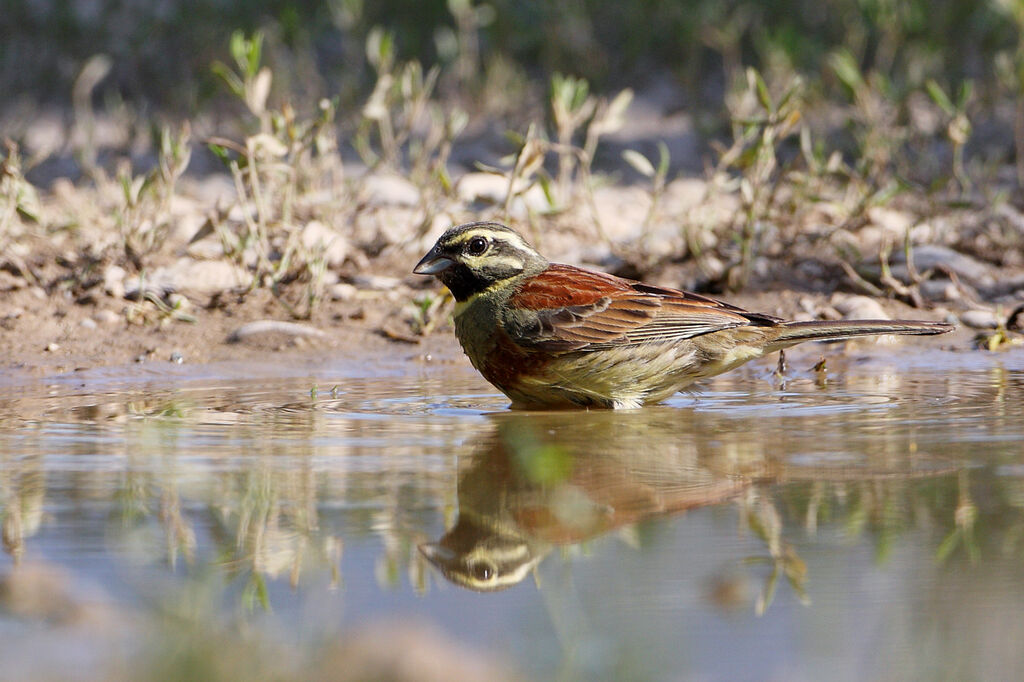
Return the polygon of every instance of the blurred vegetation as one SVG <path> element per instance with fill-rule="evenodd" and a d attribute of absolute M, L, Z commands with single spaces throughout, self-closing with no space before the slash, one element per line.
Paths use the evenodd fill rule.
<path fill-rule="evenodd" d="M 838 49 L 848 50 L 862 70 L 879 73 L 897 91 L 921 87 L 930 78 L 949 83 L 971 78 L 986 86 L 1008 85 L 1017 89 L 1022 55 L 1020 25 L 1024 13 L 1019 0 L 845 0 L 691 1 L 651 0 L 629 3 L 589 0 L 566 3 L 453 0 L 326 1 L 260 0 L 244 3 L 221 0 L 179 0 L 154 4 L 140 0 L 98 0 L 88 3 L 65 0 L 8 0 L 0 17 L 0 84 L 8 95 L 26 94 L 53 100 L 67 97 L 80 67 L 93 55 L 103 53 L 114 62 L 101 94 L 175 108 L 200 107 L 217 89 L 208 67 L 216 59 L 224 60 L 231 32 L 264 30 L 273 46 L 272 69 L 289 77 L 285 87 L 312 95 L 353 95 L 373 80 L 363 49 L 368 34 L 378 25 L 393 33 L 399 58 L 456 66 L 460 80 L 507 63 L 546 82 L 554 72 L 569 72 L 605 90 L 618 88 L 654 73 L 669 72 L 692 92 L 720 102 L 727 73 L 742 63 L 762 70 L 789 69 L 836 86 L 827 69 L 829 55 Z"/>

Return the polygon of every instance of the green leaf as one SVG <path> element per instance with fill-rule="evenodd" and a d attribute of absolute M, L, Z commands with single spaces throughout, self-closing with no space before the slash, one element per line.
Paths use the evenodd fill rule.
<path fill-rule="evenodd" d="M 249 77 L 253 77 L 259 70 L 262 57 L 262 45 L 264 37 L 262 31 L 256 31 L 248 42 L 247 47 L 247 64 L 246 73 Z"/>
<path fill-rule="evenodd" d="M 252 38 L 246 38 L 244 32 L 239 29 L 232 33 L 229 44 L 229 50 L 239 69 L 245 77 L 250 78 L 257 73 L 261 59 L 263 36 L 262 32 L 258 31 L 253 34 Z"/>
<path fill-rule="evenodd" d="M 832 53 L 828 59 L 829 65 L 840 80 L 854 95 L 859 92 L 864 88 L 865 84 L 861 71 L 857 62 L 853 55 L 846 48 Z"/>
<path fill-rule="evenodd" d="M 439 167 L 436 173 L 437 179 L 442 189 L 445 194 L 451 194 L 453 187 L 451 179 L 447 171 L 444 167 Z"/>
<path fill-rule="evenodd" d="M 778 582 L 779 571 L 776 563 L 767 579 L 762 594 L 758 597 L 755 609 L 756 615 L 760 617 L 766 612 L 773 602 Z"/>
<path fill-rule="evenodd" d="M 233 70 L 222 62 L 216 61 L 211 66 L 211 71 L 223 80 L 233 94 L 239 97 L 244 97 L 245 91 L 243 82 Z"/>
<path fill-rule="evenodd" d="M 758 71 L 751 66 L 747 70 L 748 85 L 755 90 L 758 100 L 764 110 L 770 113 L 774 112 L 774 106 L 764 79 Z"/>
<path fill-rule="evenodd" d="M 589 94 L 589 84 L 587 80 L 581 78 L 579 79 L 575 79 L 573 86 L 573 93 L 571 110 L 575 112 L 579 110 L 584 104 Z"/>
<path fill-rule="evenodd" d="M 394 51 L 394 35 L 379 26 L 375 26 L 370 32 L 367 38 L 366 49 L 366 57 L 379 73 L 389 71 L 393 61 Z"/>
<path fill-rule="evenodd" d="M 505 139 L 514 146 L 519 147 L 523 146 L 526 141 L 526 137 L 517 131 L 511 129 L 507 129 L 504 134 Z"/>
<path fill-rule="evenodd" d="M 538 181 L 548 203 L 549 207 L 555 208 L 556 203 L 555 197 L 551 186 L 550 177 L 546 174 L 542 174 L 538 177 Z"/>
<path fill-rule="evenodd" d="M 957 97 L 957 106 L 958 110 L 963 111 L 973 94 L 974 85 L 973 80 L 968 79 L 962 82 L 959 89 Z"/>
<path fill-rule="evenodd" d="M 250 613 L 254 612 L 257 605 L 265 611 L 270 612 L 270 606 L 268 592 L 265 580 L 262 575 L 254 571 L 251 576 L 249 581 L 243 590 L 241 597 L 242 603 L 245 609 Z"/>
<path fill-rule="evenodd" d="M 933 79 L 929 79 L 925 85 L 927 91 L 932 100 L 938 105 L 943 112 L 949 116 L 955 115 L 956 109 L 946 93 L 938 83 Z"/>
<path fill-rule="evenodd" d="M 226 165 L 230 164 L 231 160 L 227 149 L 220 145 L 211 143 L 206 146 L 220 161 Z"/>
<path fill-rule="evenodd" d="M 670 163 L 670 154 L 667 145 L 662 141 L 658 141 L 659 159 L 659 164 L 657 170 L 657 177 L 664 179 L 667 175 Z"/>
<path fill-rule="evenodd" d="M 782 111 L 798 93 L 802 92 L 803 88 L 803 80 L 798 76 L 793 79 L 790 86 L 783 95 L 778 104 L 778 110 Z"/>
<path fill-rule="evenodd" d="M 936 551 L 935 560 L 938 564 L 943 564 L 948 558 L 959 542 L 961 535 L 961 528 L 956 528 L 951 531 L 941 543 Z"/>
<path fill-rule="evenodd" d="M 229 50 L 237 65 L 244 71 L 247 59 L 246 58 L 245 37 L 243 31 L 237 30 L 232 33 L 229 42 Z"/>

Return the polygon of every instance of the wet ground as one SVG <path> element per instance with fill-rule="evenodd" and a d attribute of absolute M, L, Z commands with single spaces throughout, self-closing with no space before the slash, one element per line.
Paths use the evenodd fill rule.
<path fill-rule="evenodd" d="M 797 348 L 781 376 L 772 362 L 750 365 L 655 408 L 618 412 L 516 413 L 458 357 L 371 363 L 341 357 L 315 362 L 178 365 L 159 362 L 38 377 L 0 376 L 0 505 L 5 553 L 0 561 L 0 678 L 301 678 L 490 679 L 1005 679 L 1024 673 L 1024 395 L 1024 352 L 958 352 L 935 346 Z M 823 353 L 826 371 L 811 369 Z"/>

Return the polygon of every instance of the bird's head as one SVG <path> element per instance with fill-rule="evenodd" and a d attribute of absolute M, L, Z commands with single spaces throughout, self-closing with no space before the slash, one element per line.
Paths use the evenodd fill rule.
<path fill-rule="evenodd" d="M 521 276 L 539 273 L 548 266 L 548 261 L 515 231 L 501 224 L 492 222 L 474 222 L 450 228 L 437 241 L 433 247 L 416 265 L 413 272 L 417 274 L 434 275 L 447 286 L 457 301 L 465 301 L 474 295 L 512 282 Z"/>
<path fill-rule="evenodd" d="M 437 542 L 421 543 L 418 549 L 450 582 L 475 591 L 488 592 L 503 590 L 523 581 L 548 553 L 552 546 L 542 543 L 532 542 L 514 529 L 488 526 L 489 519 L 470 519 L 460 514 L 458 523 Z"/>

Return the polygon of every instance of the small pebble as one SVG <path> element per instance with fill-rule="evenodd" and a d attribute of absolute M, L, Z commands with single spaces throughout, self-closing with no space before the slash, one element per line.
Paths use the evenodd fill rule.
<path fill-rule="evenodd" d="M 121 319 L 121 315 L 111 310 L 99 310 L 93 315 L 93 319 L 97 322 L 102 324 L 109 325 L 118 323 Z"/>
<path fill-rule="evenodd" d="M 400 283 L 399 278 L 377 275 L 357 275 L 351 279 L 357 289 L 367 289 L 381 291 L 393 291 Z"/>
<path fill-rule="evenodd" d="M 46 346 L 45 350 L 49 352 L 54 352 L 59 350 L 60 348 L 59 344 L 55 343 L 56 342 L 51 342 Z"/>
<path fill-rule="evenodd" d="M 876 300 L 865 296 L 850 296 L 834 302 L 835 309 L 846 319 L 850 319 L 854 320 L 859 319 L 890 319 L 890 317 Z"/>
<path fill-rule="evenodd" d="M 332 300 L 339 301 L 345 301 L 353 299 L 357 295 L 358 291 L 354 285 L 346 283 L 333 284 L 329 289 L 329 295 Z"/>
<path fill-rule="evenodd" d="M 927 299 L 935 301 L 960 301 L 963 297 L 960 290 L 952 281 L 946 279 L 934 279 L 921 282 L 920 287 L 921 294 Z"/>
<path fill-rule="evenodd" d="M 177 364 L 181 364 L 185 361 L 183 356 L 180 352 L 174 351 L 170 356 L 170 362 Z"/>
<path fill-rule="evenodd" d="M 98 326 L 95 320 L 90 318 L 86 318 L 80 321 L 80 326 L 86 329 L 94 329 Z"/>
<path fill-rule="evenodd" d="M 178 293 L 172 293 L 167 296 L 167 301 L 170 306 L 176 310 L 185 311 L 191 308 L 191 303 L 187 297 Z"/>
<path fill-rule="evenodd" d="M 275 320 L 261 320 L 244 324 L 232 332 L 228 338 L 228 343 L 235 343 L 270 334 L 282 334 L 293 338 L 304 337 L 311 337 L 322 338 L 327 336 L 323 331 L 311 326 Z"/>
<path fill-rule="evenodd" d="M 961 323 L 969 327 L 976 329 L 995 329 L 998 325 L 998 317 L 991 311 L 979 309 L 965 311 L 960 316 Z"/>
<path fill-rule="evenodd" d="M 124 281 L 127 274 L 123 267 L 112 265 L 103 270 L 103 287 L 105 292 L 112 297 L 119 299 L 124 297 L 125 293 Z"/>

